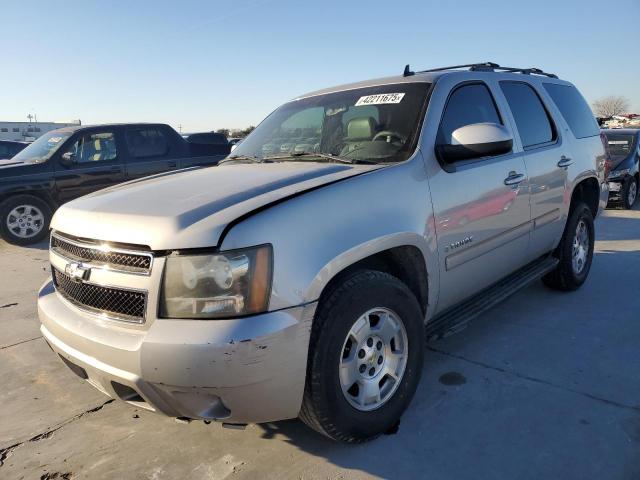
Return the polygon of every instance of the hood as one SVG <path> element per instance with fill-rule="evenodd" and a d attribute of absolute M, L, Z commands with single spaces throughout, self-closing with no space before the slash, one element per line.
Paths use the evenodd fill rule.
<path fill-rule="evenodd" d="M 610 155 L 611 165 L 611 170 L 617 170 L 623 168 L 627 168 L 623 164 L 629 159 L 633 157 L 633 155 Z M 631 168 L 633 162 L 627 162 L 630 163 L 629 168 Z"/>
<path fill-rule="evenodd" d="M 22 161 L 15 160 L 9 159 L 0 159 L 0 169 L 1 169 L 18 166 L 22 166 L 26 165 L 26 163 Z"/>
<path fill-rule="evenodd" d="M 301 192 L 380 168 L 380 166 L 293 162 L 266 164 L 231 164 L 153 176 L 96 192 L 63 205 L 55 214 L 51 224 L 53 229 L 79 237 L 147 246 L 154 250 L 212 247 L 219 244 L 222 232 L 231 222 L 258 209 Z"/>

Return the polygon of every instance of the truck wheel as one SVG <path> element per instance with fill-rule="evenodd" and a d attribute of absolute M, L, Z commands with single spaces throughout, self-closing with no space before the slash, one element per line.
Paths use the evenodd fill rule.
<path fill-rule="evenodd" d="M 638 188 L 637 182 L 634 176 L 628 176 L 623 185 L 621 191 L 621 195 L 622 205 L 624 209 L 632 209 L 634 205 L 637 198 Z"/>
<path fill-rule="evenodd" d="M 556 254 L 560 260 L 557 268 L 542 278 L 543 282 L 551 288 L 567 291 L 577 290 L 585 281 L 588 275 L 592 261 L 595 235 L 593 216 L 590 209 L 583 203 L 579 203 L 570 214 L 564 233 Z"/>
<path fill-rule="evenodd" d="M 363 270 L 348 277 L 321 299 L 311 333 L 305 390 L 300 417 L 308 426 L 329 437 L 342 442 L 357 443 L 370 440 L 396 426 L 415 393 L 421 374 L 425 347 L 423 316 L 417 300 L 404 283 L 389 274 L 370 270 Z"/>
<path fill-rule="evenodd" d="M 26 245 L 38 242 L 47 236 L 52 213 L 51 208 L 43 201 L 36 197 L 28 195 L 19 195 L 5 200 L 0 206 L 0 234 L 4 240 L 10 243 L 18 245 Z"/>

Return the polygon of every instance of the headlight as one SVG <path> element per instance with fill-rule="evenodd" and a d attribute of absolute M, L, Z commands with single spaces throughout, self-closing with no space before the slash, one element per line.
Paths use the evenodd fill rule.
<path fill-rule="evenodd" d="M 612 179 L 622 177 L 628 174 L 629 174 L 630 170 L 629 168 L 626 169 L 616 170 L 609 173 L 608 179 Z"/>
<path fill-rule="evenodd" d="M 271 286 L 272 268 L 272 250 L 270 244 L 254 248 L 203 255 L 174 255 L 167 257 L 160 300 L 160 318 L 225 318 L 262 312 L 267 310 Z"/>

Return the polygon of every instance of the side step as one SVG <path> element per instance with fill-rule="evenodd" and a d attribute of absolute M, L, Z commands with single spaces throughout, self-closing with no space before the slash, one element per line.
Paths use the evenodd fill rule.
<path fill-rule="evenodd" d="M 433 318 L 426 326 L 427 341 L 431 341 L 441 339 L 457 333 L 465 328 L 469 322 L 513 294 L 537 280 L 555 268 L 559 261 L 555 258 L 548 255 L 531 263 L 514 273 L 476 294 L 462 303 L 450 308 Z"/>

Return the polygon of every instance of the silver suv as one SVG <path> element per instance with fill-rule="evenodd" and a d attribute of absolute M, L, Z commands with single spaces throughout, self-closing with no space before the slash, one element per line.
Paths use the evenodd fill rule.
<path fill-rule="evenodd" d="M 111 397 L 170 416 L 240 425 L 298 417 L 318 432 L 343 442 L 360 442 L 393 428 L 410 402 L 420 379 L 426 342 L 458 331 L 471 319 L 536 278 L 561 291 L 579 289 L 589 273 L 594 245 L 594 219 L 606 203 L 608 193 L 604 177 L 605 152 L 596 121 L 576 87 L 538 69 L 513 69 L 487 63 L 416 72 L 406 68 L 403 75 L 327 89 L 301 96 L 278 108 L 219 166 L 151 176 L 97 192 L 64 205 L 53 217 L 50 255 L 52 279 L 40 290 L 38 304 L 42 333 L 52 348 L 74 372 Z"/>

